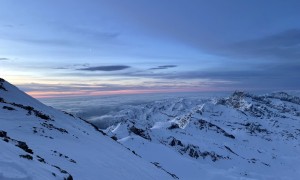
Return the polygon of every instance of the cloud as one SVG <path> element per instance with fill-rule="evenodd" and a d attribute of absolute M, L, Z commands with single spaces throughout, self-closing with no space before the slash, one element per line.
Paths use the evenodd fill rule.
<path fill-rule="evenodd" d="M 183 5 L 180 1 L 174 1 L 171 8 L 167 1 L 161 2 L 159 6 L 152 1 L 135 1 L 135 4 L 122 2 L 118 4 L 110 3 L 109 5 L 118 13 L 122 15 L 124 19 L 140 28 L 149 34 L 163 39 L 167 37 L 190 47 L 197 49 L 201 52 L 223 56 L 243 58 L 248 57 L 277 57 L 283 59 L 299 59 L 299 30 L 299 23 L 298 19 L 300 10 L 295 12 L 294 8 L 299 6 L 298 2 L 294 1 L 289 3 L 279 2 L 273 3 L 270 7 L 270 1 L 265 1 L 247 2 L 233 1 L 222 3 L 195 1 Z M 260 8 L 256 8 L 259 2 Z M 269 8 L 269 12 L 264 10 Z M 165 12 L 168 8 L 168 13 Z"/>
<path fill-rule="evenodd" d="M 81 48 L 83 47 L 88 48 L 95 47 L 98 46 L 94 44 L 94 40 L 89 40 L 85 39 L 83 40 L 79 40 L 75 38 L 74 39 L 68 38 L 56 39 L 58 38 L 44 38 L 30 37 L 27 37 L 23 38 L 16 38 L 12 40 L 14 40 L 32 44 L 42 46 L 62 47 L 70 47 Z"/>
<path fill-rule="evenodd" d="M 85 47 L 86 45 L 75 40 L 65 39 L 67 38 L 62 39 L 52 38 L 47 38 L 29 37 L 20 37 L 14 36 L 16 37 L 6 38 L 8 39 L 16 41 L 25 42 L 23 43 L 28 43 L 41 46 L 49 46 L 58 47 L 56 46 L 65 47 Z"/>
<path fill-rule="evenodd" d="M 112 40 L 117 38 L 121 33 L 114 31 L 106 31 L 84 27 L 71 26 L 67 25 L 52 24 L 50 29 L 47 25 L 47 29 L 42 29 L 46 27 L 39 27 L 44 31 L 47 36 L 39 36 L 39 34 L 33 34 L 35 33 L 27 34 L 21 34 L 17 32 L 13 31 L 7 32 L 0 37 L 0 39 L 17 41 L 27 43 L 35 44 L 36 45 L 49 46 L 74 47 L 89 47 L 87 48 L 99 47 L 104 44 L 118 44 L 118 42 Z M 13 27 L 15 26 L 10 26 Z"/>
<path fill-rule="evenodd" d="M 151 70 L 160 70 L 172 68 L 177 67 L 177 65 L 162 65 L 164 66 L 159 66 L 152 68 L 148 69 Z"/>
<path fill-rule="evenodd" d="M 89 119 L 89 121 L 96 125 L 98 127 L 102 129 L 104 129 L 116 123 L 117 123 L 117 122 L 114 116 L 110 115 L 101 115 L 103 116 L 98 117 L 100 116 L 93 117 Z"/>
<path fill-rule="evenodd" d="M 129 78 L 145 79 L 144 80 L 150 79 L 158 86 L 162 87 L 166 84 L 165 80 L 172 80 L 180 82 L 185 82 L 196 81 L 200 82 L 207 81 L 211 82 L 211 85 L 214 86 L 218 85 L 234 88 L 242 87 L 249 88 L 290 88 L 292 89 L 300 87 L 299 81 L 297 80 L 300 75 L 298 69 L 300 69 L 300 65 L 296 62 L 292 63 L 284 63 L 278 62 L 271 65 L 265 63 L 258 65 L 249 65 L 249 67 L 241 69 L 238 67 L 231 67 L 231 69 L 229 64 L 227 68 L 218 68 L 194 71 L 167 72 L 161 72 L 159 71 L 154 73 L 147 71 L 135 71 L 123 72 L 116 74 L 110 74 L 119 80 L 123 80 L 120 77 L 124 79 Z M 90 74 L 82 73 L 71 73 L 70 76 L 87 77 L 105 77 L 105 75 L 97 73 Z M 159 81 L 163 81 L 163 83 L 155 83 Z"/>
<path fill-rule="evenodd" d="M 91 67 L 78 69 L 76 70 L 89 71 L 117 71 L 126 69 L 130 68 L 130 66 L 122 65 L 115 65 L 113 66 L 101 66 Z"/>
<path fill-rule="evenodd" d="M 281 62 L 271 65 L 266 63 L 259 65 L 252 65 L 248 67 L 243 69 L 239 69 L 239 66 L 235 67 L 219 69 L 212 69 L 193 71 L 189 71 L 171 72 L 167 73 L 158 71 L 159 72 L 151 73 L 148 71 L 138 71 L 122 72 L 110 75 L 111 77 L 115 77 L 117 78 L 122 77 L 125 81 L 128 77 L 132 78 L 136 78 L 140 80 L 146 81 L 150 79 L 152 83 L 151 86 L 152 88 L 159 87 L 170 88 L 183 85 L 186 87 L 192 87 L 184 82 L 201 82 L 201 86 L 220 87 L 225 87 L 230 89 L 243 88 L 247 88 L 251 89 L 255 88 L 260 89 L 269 88 L 269 89 L 273 88 L 298 89 L 300 86 L 300 81 L 298 80 L 300 75 L 299 68 L 300 70 L 300 65 L 296 63 L 279 63 Z M 81 77 L 85 76 L 90 77 L 106 77 L 102 74 L 91 74 L 79 73 L 77 74 L 69 74 L 72 76 L 76 76 Z M 135 88 L 143 88 L 149 84 L 145 83 L 139 87 L 135 86 Z M 169 83 L 164 80 L 169 80 Z M 179 83 L 172 83 L 177 82 Z"/>
<path fill-rule="evenodd" d="M 106 31 L 106 32 L 94 29 L 86 28 L 86 27 L 68 26 L 62 26 L 62 30 L 66 31 L 70 33 L 76 34 L 82 37 L 89 38 L 90 38 L 103 41 L 104 40 L 109 40 L 117 38 L 120 34 L 119 32 L 110 32 Z"/>
<path fill-rule="evenodd" d="M 224 54 L 232 55 L 240 57 L 250 57 L 261 58 L 278 59 L 286 61 L 292 61 L 296 60 L 299 61 L 300 57 L 300 29 L 292 29 L 269 36 L 266 36 L 258 39 L 254 39 L 242 41 L 233 44 L 228 46 L 229 47 L 222 50 L 226 53 Z"/>
<path fill-rule="evenodd" d="M 23 89 L 21 90 L 28 91 L 54 91 L 58 92 L 77 91 L 84 91 L 88 92 L 95 91 L 116 91 L 120 90 L 133 89 L 137 87 L 138 86 L 128 85 L 106 84 L 107 83 L 95 84 L 88 84 L 82 83 L 62 84 L 48 84 L 34 83 L 30 83 L 28 84 L 19 84 L 18 86 Z"/>
<path fill-rule="evenodd" d="M 52 69 L 60 70 L 64 70 L 69 69 L 69 70 L 76 69 L 87 68 L 91 65 L 88 63 L 76 63 L 78 64 L 74 64 L 63 66 L 65 67 L 61 66 L 53 67 Z"/>
<path fill-rule="evenodd" d="M 73 64 L 73 67 L 89 67 L 91 65 L 88 63 L 80 63 L 76 64 Z"/>
<path fill-rule="evenodd" d="M 95 94 L 94 92 L 101 94 L 112 92 L 111 93 L 115 92 L 120 94 L 124 93 L 139 92 L 139 90 L 149 92 L 153 91 L 164 90 L 168 91 L 173 89 L 184 88 L 210 86 L 216 84 L 216 81 L 210 80 L 212 81 L 198 81 L 190 82 L 183 80 L 160 80 L 154 81 L 145 79 L 138 84 L 132 84 L 128 83 L 122 84 L 98 83 L 88 84 L 90 83 L 66 84 L 44 84 L 36 83 L 22 84 L 18 84 L 18 87 L 27 92 L 42 92 L 46 94 L 55 92 L 55 95 L 61 96 L 65 93 L 69 93 L 69 95 L 73 95 L 70 93 L 74 93 L 74 95 L 91 95 Z M 218 81 L 217 83 L 226 83 L 224 82 Z"/>
<path fill-rule="evenodd" d="M 64 67 L 55 67 L 51 69 L 63 70 L 68 69 L 70 68 Z"/>
<path fill-rule="evenodd" d="M 6 24 L 1 27 L 8 28 L 14 28 L 16 26 L 11 24 L 10 24 Z"/>
<path fill-rule="evenodd" d="M 2 58 L 4 57 L 0 58 L 0 61 L 6 61 L 11 59 L 8 58 Z"/>

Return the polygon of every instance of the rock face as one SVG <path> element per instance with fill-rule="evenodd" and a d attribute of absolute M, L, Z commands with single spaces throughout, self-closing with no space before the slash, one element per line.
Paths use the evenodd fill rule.
<path fill-rule="evenodd" d="M 140 158 L 136 153 L 113 140 L 100 130 L 92 125 L 72 115 L 67 114 L 44 105 L 38 101 L 32 98 L 2 79 L 0 79 L 0 179 L 3 180 L 49 180 L 53 179 L 58 180 L 87 180 L 110 179 L 118 180 L 121 179 L 129 180 L 134 179 L 176 179 L 176 176 L 159 167 Z"/>
<path fill-rule="evenodd" d="M 283 92 L 273 93 L 265 95 L 255 95 L 243 92 L 234 92 L 230 97 L 217 99 L 183 98 L 164 100 L 137 106 L 131 106 L 117 113 L 114 120 L 118 123 L 104 130 L 108 135 L 114 138 L 125 146 L 133 150 L 146 160 L 157 163 L 167 171 L 174 173 L 180 179 L 217 179 L 298 179 L 300 173 L 300 98 Z"/>

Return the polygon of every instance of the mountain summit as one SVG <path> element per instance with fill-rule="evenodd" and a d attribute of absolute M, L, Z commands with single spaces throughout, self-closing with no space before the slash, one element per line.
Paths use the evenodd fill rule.
<path fill-rule="evenodd" d="M 55 179 L 60 180 L 64 179 L 69 180 L 96 180 L 103 179 L 118 180 L 123 179 L 134 180 L 147 179 L 151 180 L 156 179 L 175 179 L 163 169 L 145 161 L 134 152 L 123 146 L 107 136 L 102 131 L 81 119 L 74 116 L 47 106 L 32 98 L 4 80 L 0 78 L 0 180 L 50 180 Z"/>

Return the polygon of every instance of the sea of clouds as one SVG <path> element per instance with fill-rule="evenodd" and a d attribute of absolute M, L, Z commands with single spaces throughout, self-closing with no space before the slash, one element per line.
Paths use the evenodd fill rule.
<path fill-rule="evenodd" d="M 196 92 L 192 93 L 172 93 L 150 94 L 121 95 L 96 96 L 78 97 L 59 98 L 39 99 L 39 100 L 47 105 L 73 114 L 87 120 L 91 122 L 97 126 L 103 129 L 115 123 L 114 116 L 117 112 L 122 110 L 131 105 L 137 105 L 165 99 L 180 98 L 207 98 L 224 97 L 229 96 L 232 92 Z M 298 96 L 300 95 L 299 91 L 291 91 L 287 93 L 289 93 Z M 255 94 L 264 94 L 267 92 L 255 92 Z"/>

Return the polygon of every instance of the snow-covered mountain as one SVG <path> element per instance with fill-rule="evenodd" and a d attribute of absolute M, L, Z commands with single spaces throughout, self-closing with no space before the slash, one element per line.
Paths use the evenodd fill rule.
<path fill-rule="evenodd" d="M 147 179 L 151 180 L 156 179 L 174 179 L 171 174 L 153 164 L 144 160 L 133 151 L 125 147 L 104 134 L 104 133 L 85 121 L 74 116 L 57 110 L 47 106 L 32 98 L 4 80 L 0 78 L 0 180 L 50 180 L 55 179 L 60 180 L 64 179 L 69 180 L 73 179 L 78 180 L 94 180 L 105 179 L 114 180 L 126 179 L 130 180 L 135 179 Z"/>
<path fill-rule="evenodd" d="M 188 180 L 205 179 L 257 179 L 288 180 L 299 179 L 300 175 L 300 98 L 281 92 L 258 96 L 242 92 L 235 92 L 230 97 L 213 99 L 183 98 L 164 100 L 137 106 L 130 106 L 126 109 L 121 111 L 114 116 L 115 125 L 108 127 L 105 132 L 123 145 L 133 150 L 143 158 L 173 174 L 175 178 Z"/>
<path fill-rule="evenodd" d="M 295 180 L 300 177 L 300 98 L 283 92 L 257 96 L 242 92 L 235 92 L 230 97 L 214 99 L 192 98 L 180 98 L 163 100 L 136 106 L 130 106 L 114 115 L 115 124 L 102 131 L 89 123 L 70 114 L 49 107 L 32 98 L 4 80 L 0 78 L 0 180 L 8 180 L 73 179 L 78 180 L 118 179 L 183 179 L 187 180 L 206 179 L 262 179 Z"/>

